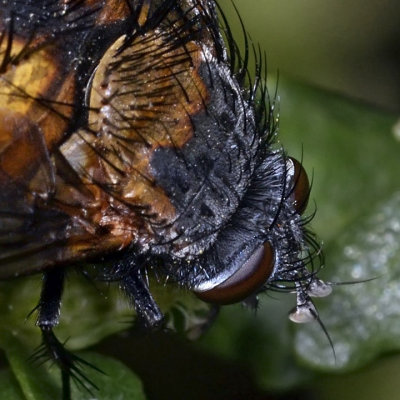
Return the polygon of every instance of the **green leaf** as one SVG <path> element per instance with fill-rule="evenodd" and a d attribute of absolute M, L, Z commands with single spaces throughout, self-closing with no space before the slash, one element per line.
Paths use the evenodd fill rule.
<path fill-rule="evenodd" d="M 24 400 L 24 397 L 18 385 L 18 383 L 10 370 L 2 370 L 0 373 L 0 391 L 2 400 Z"/>
<path fill-rule="evenodd" d="M 74 400 L 92 400 L 95 398 L 99 400 L 118 400 L 122 399 L 137 400 L 145 400 L 145 397 L 140 380 L 126 367 L 122 363 L 111 358 L 92 353 L 84 353 L 79 355 L 82 359 L 102 371 L 101 373 L 88 366 L 83 366 L 82 371 L 85 376 L 98 387 L 98 389 L 88 386 L 90 392 L 81 387 L 76 386 L 76 382 L 72 381 L 72 396 Z M 34 361 L 28 361 L 29 356 L 32 354 L 30 349 L 14 337 L 10 337 L 7 341 L 6 354 L 11 366 L 12 371 L 22 390 L 24 396 L 20 395 L 20 399 L 35 400 L 52 400 L 61 398 L 61 381 L 59 369 L 54 365 L 47 363 L 44 365 L 36 365 Z M 12 375 L 11 383 L 18 389 L 15 379 Z"/>
<path fill-rule="evenodd" d="M 146 400 L 140 380 L 126 367 L 122 363 L 111 358 L 102 356 L 98 354 L 85 352 L 79 355 L 86 361 L 100 369 L 105 374 L 101 374 L 89 368 L 85 368 L 85 372 L 90 380 L 94 382 L 98 386 L 99 390 L 92 390 L 95 398 L 99 400 L 118 400 L 122 399 L 131 400 Z M 73 385 L 72 396 L 74 400 L 92 400 L 93 396 L 88 393 L 81 390 L 78 391 L 77 387 Z"/>
<path fill-rule="evenodd" d="M 61 383 L 61 379 L 49 374 L 49 370 L 43 366 L 36 365 L 28 359 L 32 354 L 33 350 L 21 342 L 21 335 L 15 335 L 11 334 L 2 334 L 2 339 L 6 344 L 4 348 L 8 360 L 15 377 L 19 384 L 26 400 L 51 400 L 61 397 L 57 386 Z"/>
<path fill-rule="evenodd" d="M 307 172 L 313 176 L 311 199 L 317 204 L 317 214 L 312 223 L 314 229 L 324 242 L 335 242 L 340 234 L 356 219 L 367 215 L 375 205 L 389 197 L 400 188 L 400 181 L 398 177 L 400 142 L 393 131 L 397 118 L 391 114 L 357 103 L 338 95 L 291 81 L 281 81 L 279 85 L 280 107 L 280 139 L 290 155 L 302 160 Z M 332 269 L 328 258 L 328 267 Z"/>
<path fill-rule="evenodd" d="M 326 370 L 351 370 L 364 365 L 382 353 L 400 349 L 400 272 L 399 268 L 400 256 L 400 190 L 386 201 L 373 208 L 367 216 L 356 221 L 342 234 L 335 247 L 330 247 L 330 264 L 335 267 L 335 275 L 329 278 L 336 282 L 357 281 L 370 278 L 377 278 L 369 282 L 339 286 L 328 301 L 320 301 L 319 308 L 322 320 L 334 343 L 336 360 L 333 356 L 332 352 L 317 325 L 311 325 L 299 330 L 296 342 L 298 352 L 304 361 L 313 366 Z"/>

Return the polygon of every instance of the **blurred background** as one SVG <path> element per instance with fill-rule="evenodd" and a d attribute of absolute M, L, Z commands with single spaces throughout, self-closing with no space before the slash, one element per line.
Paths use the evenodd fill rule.
<path fill-rule="evenodd" d="M 278 71 L 318 86 L 342 93 L 394 111 L 400 111 L 400 4 L 398 0 L 354 0 L 350 1 L 330 0 L 234 0 L 245 26 L 254 42 L 261 44 L 267 55 L 270 72 Z M 239 26 L 230 0 L 222 0 L 221 3 L 237 33 Z"/>

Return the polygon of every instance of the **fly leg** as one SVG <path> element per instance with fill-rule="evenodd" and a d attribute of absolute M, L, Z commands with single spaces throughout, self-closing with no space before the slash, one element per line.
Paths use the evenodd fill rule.
<path fill-rule="evenodd" d="M 38 306 L 38 316 L 36 324 L 41 329 L 42 337 L 42 344 L 32 357 L 43 362 L 47 360 L 53 361 L 60 369 L 62 382 L 62 400 L 71 400 L 71 386 L 70 382 L 72 377 L 77 384 L 90 391 L 89 387 L 97 387 L 81 372 L 81 366 L 86 365 L 96 369 L 88 363 L 66 350 L 63 343 L 59 341 L 53 331 L 53 328 L 58 325 L 60 313 L 61 299 L 64 285 L 65 275 L 65 270 L 62 268 L 56 268 L 44 272 L 42 289 Z"/>
<path fill-rule="evenodd" d="M 136 311 L 139 323 L 141 323 L 146 329 L 156 329 L 162 326 L 164 319 L 164 317 L 158 306 L 150 292 L 145 278 L 139 269 L 133 268 L 131 272 L 121 279 L 120 286 L 126 294 L 133 305 Z"/>

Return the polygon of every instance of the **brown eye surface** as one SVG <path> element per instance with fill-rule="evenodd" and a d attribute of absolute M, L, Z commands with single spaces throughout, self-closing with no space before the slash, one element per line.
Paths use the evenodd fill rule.
<path fill-rule="evenodd" d="M 294 202 L 294 206 L 297 212 L 301 214 L 305 211 L 308 201 L 310 189 L 309 181 L 306 173 L 301 163 L 290 156 L 289 161 L 291 161 L 292 166 L 288 167 L 294 169 L 292 181 L 294 186 L 292 194 Z"/>
<path fill-rule="evenodd" d="M 224 305 L 238 302 L 243 300 L 260 288 L 267 280 L 273 271 L 274 263 L 273 251 L 270 244 L 266 242 L 255 251 L 252 255 L 242 266 L 238 271 L 225 281 L 219 285 L 207 291 L 194 293 L 202 300 L 211 303 Z"/>

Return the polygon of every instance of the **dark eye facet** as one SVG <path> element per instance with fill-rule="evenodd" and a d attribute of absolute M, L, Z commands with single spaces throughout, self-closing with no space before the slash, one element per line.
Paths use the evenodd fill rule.
<path fill-rule="evenodd" d="M 211 303 L 224 305 L 238 302 L 244 300 L 250 295 L 256 292 L 267 280 L 273 271 L 274 265 L 274 255 L 270 244 L 266 242 L 256 250 L 252 255 L 242 266 L 239 270 L 226 280 L 217 286 L 209 290 L 195 293 L 201 300 Z"/>
<path fill-rule="evenodd" d="M 308 177 L 301 163 L 291 157 L 288 160 L 288 167 L 289 173 L 292 177 L 291 179 L 293 183 L 292 195 L 295 209 L 296 209 L 297 213 L 302 214 L 305 210 L 307 206 L 310 191 L 310 187 Z"/>

